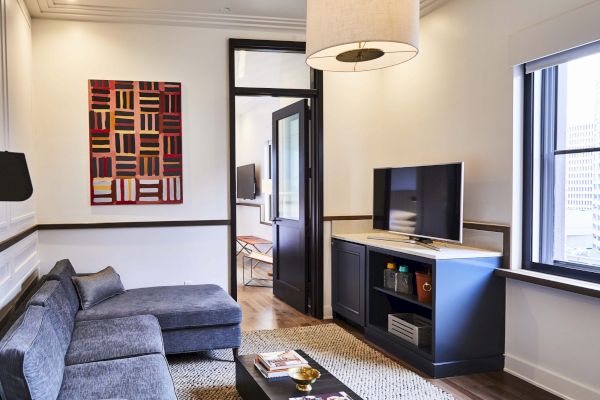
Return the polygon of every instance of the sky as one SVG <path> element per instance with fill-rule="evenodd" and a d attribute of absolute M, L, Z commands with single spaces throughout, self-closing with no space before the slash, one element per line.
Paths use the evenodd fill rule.
<path fill-rule="evenodd" d="M 600 53 L 570 61 L 567 65 L 567 113 L 566 120 L 567 126 L 579 124 L 593 123 L 595 119 L 596 110 L 600 111 Z"/>

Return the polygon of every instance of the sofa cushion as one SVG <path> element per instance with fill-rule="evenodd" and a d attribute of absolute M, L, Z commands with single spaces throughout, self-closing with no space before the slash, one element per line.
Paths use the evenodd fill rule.
<path fill-rule="evenodd" d="M 207 326 L 238 324 L 241 322 L 241 310 L 239 306 L 221 287 L 211 284 L 201 285 L 172 286 L 132 289 L 109 299 L 89 309 L 80 311 L 76 316 L 76 321 L 111 318 L 116 317 L 147 314 L 155 315 L 158 319 L 162 330 Z"/>
<path fill-rule="evenodd" d="M 61 345 L 52 325 L 51 319 L 53 315 L 48 308 L 39 306 L 29 306 L 24 313 L 15 323 L 0 342 L 0 379 L 6 399 L 56 399 L 60 389 L 63 378 L 64 360 L 64 354 L 61 350 Z"/>
<path fill-rule="evenodd" d="M 239 324 L 237 325 L 226 325 L 205 327 L 189 328 L 173 330 L 166 330 L 162 332 L 163 341 L 166 354 L 188 353 L 215 349 L 234 348 L 239 348 L 241 345 L 241 328 Z"/>
<path fill-rule="evenodd" d="M 63 259 L 65 260 L 58 261 L 46 276 L 46 280 L 55 280 L 60 281 L 66 294 L 73 313 L 76 313 L 79 308 L 79 299 L 71 279 L 76 274 L 72 265 L 68 259 Z"/>
<path fill-rule="evenodd" d="M 74 324 L 75 313 L 73 313 L 65 292 L 60 282 L 56 281 L 46 281 L 40 288 L 31 298 L 28 303 L 30 305 L 35 305 L 47 307 L 52 315 L 51 322 L 55 330 L 55 332 L 61 344 L 61 351 L 65 354 L 71 340 L 71 335 L 73 330 Z"/>
<path fill-rule="evenodd" d="M 166 360 L 162 354 L 153 354 L 144 356 L 66 366 L 63 381 L 58 400 L 86 399 L 159 399 L 163 400 L 176 399 L 175 391 Z"/>
<path fill-rule="evenodd" d="M 141 315 L 139 316 L 123 317 L 111 319 L 83 321 L 77 322 L 73 331 L 72 340 L 65 359 L 66 365 L 94 362 L 150 354 L 164 354 L 161 331 L 156 317 L 149 315 Z"/>
<path fill-rule="evenodd" d="M 124 292 L 124 288 L 119 275 L 113 268 L 109 266 L 96 273 L 83 276 L 72 276 L 72 282 L 74 283 L 83 311 L 111 297 L 115 296 Z"/>

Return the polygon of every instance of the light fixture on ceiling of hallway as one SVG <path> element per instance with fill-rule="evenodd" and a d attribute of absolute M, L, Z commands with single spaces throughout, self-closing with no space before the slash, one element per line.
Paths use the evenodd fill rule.
<path fill-rule="evenodd" d="M 419 31 L 419 0 L 307 0 L 307 24 L 306 43 L 307 64 L 317 70 L 355 72 L 385 68 L 405 62 L 415 57 L 418 53 Z"/>

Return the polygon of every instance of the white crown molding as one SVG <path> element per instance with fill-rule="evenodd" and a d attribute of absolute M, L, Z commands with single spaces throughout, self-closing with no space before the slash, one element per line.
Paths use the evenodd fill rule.
<path fill-rule="evenodd" d="M 117 22 L 144 23 L 151 24 L 196 26 L 222 28 L 262 29 L 288 31 L 305 31 L 306 21 L 302 19 L 270 17 L 228 14 L 220 14 L 197 12 L 168 11 L 136 7 L 120 7 L 69 3 L 59 0 L 25 0 L 30 13 L 33 18 L 41 18 L 88 21 Z M 422 17 L 430 13 L 449 0 L 420 0 Z"/>
<path fill-rule="evenodd" d="M 253 28 L 295 31 L 305 31 L 305 19 L 300 19 L 268 17 L 225 14 L 219 14 L 196 12 L 167 11 L 142 8 L 124 7 L 94 6 L 62 3 L 56 0 L 25 0 L 30 12 L 34 18 L 45 18 L 90 21 L 119 22 L 126 22 L 156 24 L 232 28 Z"/>
<path fill-rule="evenodd" d="M 421 18 L 431 13 L 446 3 L 451 0 L 420 0 L 420 14 Z"/>
<path fill-rule="evenodd" d="M 24 1 L 25 0 L 17 0 L 17 3 L 29 27 L 31 28 L 31 16 L 27 6 L 26 5 Z"/>

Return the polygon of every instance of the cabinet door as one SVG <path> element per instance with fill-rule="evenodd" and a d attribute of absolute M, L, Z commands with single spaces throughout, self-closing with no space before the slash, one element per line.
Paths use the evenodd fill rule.
<path fill-rule="evenodd" d="M 365 246 L 336 240 L 332 240 L 332 306 L 334 311 L 344 317 L 362 326 L 365 326 L 365 297 L 366 261 L 365 257 L 366 251 Z"/>

